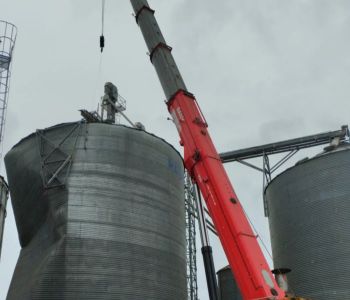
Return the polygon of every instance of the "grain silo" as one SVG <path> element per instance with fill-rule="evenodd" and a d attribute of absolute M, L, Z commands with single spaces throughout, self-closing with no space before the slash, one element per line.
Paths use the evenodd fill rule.
<path fill-rule="evenodd" d="M 114 124 L 77 122 L 62 124 L 38 131 L 23 139 L 6 155 L 5 160 L 12 200 L 20 241 L 22 248 L 8 294 L 7 300 L 51 299 L 70 300 L 132 299 L 183 300 L 187 299 L 186 282 L 186 253 L 183 182 L 183 164 L 180 155 L 165 141 L 144 131 Z"/>
<path fill-rule="evenodd" d="M 226 266 L 218 271 L 217 274 L 218 281 L 219 297 L 220 300 L 242 300 L 242 297 L 239 289 L 235 280 L 234 279 L 230 266 Z"/>
<path fill-rule="evenodd" d="M 291 268 L 292 272 L 288 274 L 290 290 L 296 294 L 318 300 L 339 299 L 348 299 L 350 294 L 350 144 L 344 143 L 339 146 L 310 159 L 304 160 L 282 173 L 273 180 L 267 188 L 266 193 L 269 211 L 269 220 L 271 235 L 274 264 L 275 268 Z"/>

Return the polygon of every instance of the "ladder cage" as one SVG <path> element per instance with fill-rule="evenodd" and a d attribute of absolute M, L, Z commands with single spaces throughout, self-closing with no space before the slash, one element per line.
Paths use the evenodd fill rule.
<path fill-rule="evenodd" d="M 0 145 L 2 146 L 7 105 L 9 90 L 10 86 L 11 68 L 13 56 L 17 33 L 17 27 L 14 25 L 8 22 L 0 20 Z"/>

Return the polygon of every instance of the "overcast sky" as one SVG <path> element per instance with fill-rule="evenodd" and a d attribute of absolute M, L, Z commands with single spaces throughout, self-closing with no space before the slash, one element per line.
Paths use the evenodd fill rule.
<path fill-rule="evenodd" d="M 350 43 L 349 39 L 350 17 L 350 1 L 343 0 L 150 0 L 150 4 L 156 11 L 156 16 L 169 45 L 174 48 L 173 53 L 189 90 L 195 94 L 208 121 L 211 133 L 219 152 L 336 129 L 349 122 L 350 70 Z M 0 18 L 17 24 L 19 32 L 15 53 L 5 136 L 4 154 L 23 137 L 37 129 L 68 121 L 80 120 L 79 108 L 95 109 L 105 81 L 113 81 L 127 100 L 127 114 L 133 120 L 142 122 L 147 130 L 164 138 L 179 149 L 176 128 L 167 120 L 168 114 L 163 102 L 164 96 L 154 70 L 146 54 L 147 50 L 140 32 L 133 18 L 130 2 L 107 0 L 106 23 L 105 27 L 106 47 L 103 56 L 102 71 L 98 72 L 100 59 L 98 40 L 100 34 L 101 0 L 0 0 Z M 242 202 L 264 240 L 269 243 L 267 220 L 263 216 L 261 190 L 262 176 L 251 169 L 233 164 L 227 169 Z M 0 299 L 5 299 L 8 287 L 19 252 L 19 245 L 11 205 L 9 205 L 0 271 Z M 201 300 L 208 300 L 201 258 L 198 256 L 200 296 Z M 218 242 L 213 238 L 216 269 L 226 266 L 225 258 Z M 320 149 L 313 149 L 299 154 L 296 159 L 312 155 Z"/>

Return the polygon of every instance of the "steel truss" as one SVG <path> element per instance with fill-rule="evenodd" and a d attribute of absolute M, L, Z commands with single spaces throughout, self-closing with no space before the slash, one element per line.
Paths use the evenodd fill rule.
<path fill-rule="evenodd" d="M 269 215 L 267 203 L 265 195 L 266 188 L 272 180 L 272 176 L 277 170 L 300 150 L 321 145 L 329 144 L 330 145 L 324 149 L 330 150 L 338 146 L 342 142 L 349 142 L 349 129 L 347 125 L 343 125 L 340 130 L 333 131 L 297 138 L 248 148 L 222 153 L 220 155 L 223 163 L 233 162 L 235 161 L 252 168 L 263 173 L 263 190 L 264 210 L 266 218 Z M 277 153 L 288 153 L 272 166 L 270 164 L 269 155 L 279 154 Z M 256 158 L 261 156 L 263 160 L 263 169 L 246 161 L 249 159 Z"/>
<path fill-rule="evenodd" d="M 39 148 L 41 163 L 41 174 L 44 188 L 49 189 L 59 187 L 64 187 L 68 176 L 73 159 L 73 155 L 75 150 L 77 141 L 80 134 L 80 130 L 82 123 L 78 123 L 58 142 L 52 141 L 45 136 L 45 130 L 37 130 L 36 132 Z M 71 136 L 74 140 L 72 149 L 67 150 L 62 148 L 64 144 Z"/>
<path fill-rule="evenodd" d="M 185 172 L 185 189 L 186 229 L 186 235 L 187 249 L 186 253 L 187 259 L 187 282 L 188 300 L 198 300 L 197 270 L 196 247 L 196 225 L 195 225 L 197 213 L 196 206 L 196 194 L 195 187 L 192 183 L 191 179 L 187 172 Z"/>

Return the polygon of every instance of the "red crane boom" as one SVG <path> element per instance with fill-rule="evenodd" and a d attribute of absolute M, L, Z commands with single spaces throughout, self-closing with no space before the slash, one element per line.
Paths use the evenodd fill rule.
<path fill-rule="evenodd" d="M 140 27 L 149 50 L 151 60 L 157 72 L 166 96 L 168 109 L 175 123 L 180 136 L 180 143 L 184 148 L 184 158 L 185 166 L 195 182 L 199 187 L 205 201 L 236 280 L 244 299 L 287 299 L 283 290 L 278 286 L 258 243 L 257 238 L 248 221 L 241 204 L 233 188 L 216 149 L 209 134 L 207 123 L 194 96 L 188 92 L 171 52 L 172 48 L 167 45 L 154 16 L 154 11 L 149 6 L 147 0 L 130 0 L 135 12 L 136 20 Z"/>
<path fill-rule="evenodd" d="M 206 123 L 193 96 L 183 91 L 179 91 L 168 103 L 168 108 L 176 123 L 181 139 L 181 143 L 184 147 L 184 156 L 185 166 L 198 185 L 204 198 L 230 265 L 244 299 L 284 299 L 285 294 L 277 285 L 257 241 L 257 237 L 252 230 L 242 207 L 236 195 L 208 132 Z"/>

